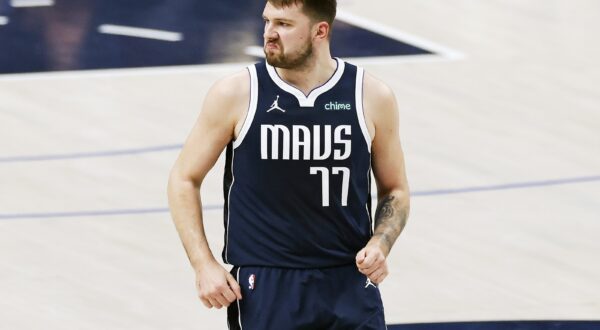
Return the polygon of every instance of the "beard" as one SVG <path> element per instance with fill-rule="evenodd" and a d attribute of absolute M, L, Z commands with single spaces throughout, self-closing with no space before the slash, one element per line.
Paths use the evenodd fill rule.
<path fill-rule="evenodd" d="M 278 54 L 272 51 L 268 51 L 265 45 L 264 51 L 267 63 L 272 66 L 281 68 L 286 69 L 292 69 L 302 67 L 307 63 L 308 59 L 312 56 L 313 52 L 313 44 L 309 41 L 300 49 L 291 54 L 286 54 L 282 45 L 277 41 L 278 50 L 277 48 Z"/>

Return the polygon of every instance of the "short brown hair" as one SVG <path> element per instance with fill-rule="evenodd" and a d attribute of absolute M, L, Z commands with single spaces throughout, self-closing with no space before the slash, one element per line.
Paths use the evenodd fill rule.
<path fill-rule="evenodd" d="M 331 28 L 336 15 L 337 1 L 335 0 L 266 0 L 274 6 L 278 8 L 291 6 L 295 4 L 296 5 L 303 4 L 303 10 L 306 15 L 314 22 L 319 21 L 325 21 L 329 23 Z"/>

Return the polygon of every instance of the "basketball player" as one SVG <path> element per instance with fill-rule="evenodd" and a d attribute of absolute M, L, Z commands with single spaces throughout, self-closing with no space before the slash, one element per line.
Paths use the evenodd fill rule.
<path fill-rule="evenodd" d="M 168 189 L 172 216 L 197 278 L 196 283 L 200 299 L 206 307 L 228 307 L 228 324 L 230 329 L 284 330 L 289 329 L 385 329 L 384 313 L 378 286 L 388 275 L 387 256 L 406 223 L 409 211 L 409 193 L 399 135 L 399 117 L 394 94 L 386 85 L 357 67 L 330 55 L 330 34 L 336 11 L 336 0 L 268 0 L 263 13 L 265 62 L 258 63 L 215 83 L 207 94 L 203 108 L 171 172 Z M 223 262 L 234 266 L 229 273 L 217 262 L 208 245 L 203 227 L 199 189 L 205 176 L 226 147 L 226 163 L 224 185 L 225 209 L 225 244 L 222 254 Z M 378 205 L 372 224 L 370 182 L 371 168 L 376 179 L 378 194 Z"/>

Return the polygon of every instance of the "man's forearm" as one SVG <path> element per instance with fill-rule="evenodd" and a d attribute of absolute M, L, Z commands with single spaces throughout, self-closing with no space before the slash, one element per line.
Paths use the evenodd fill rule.
<path fill-rule="evenodd" d="M 170 179 L 168 187 L 168 196 L 171 215 L 189 260 L 194 270 L 198 271 L 203 263 L 214 258 L 208 244 L 204 230 L 201 211 L 201 204 L 199 196 L 199 188 L 189 181 L 185 181 L 176 179 Z"/>
<path fill-rule="evenodd" d="M 379 200 L 375 215 L 375 230 L 372 239 L 378 242 L 382 248 L 385 255 L 387 256 L 396 240 L 402 231 L 406 224 L 409 212 L 409 200 L 408 193 L 401 191 L 395 191 L 391 193 L 383 196 Z"/>

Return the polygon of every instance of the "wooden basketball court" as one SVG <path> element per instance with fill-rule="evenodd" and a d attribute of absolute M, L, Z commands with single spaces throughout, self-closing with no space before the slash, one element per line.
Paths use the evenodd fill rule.
<path fill-rule="evenodd" d="M 412 197 L 410 220 L 389 258 L 391 274 L 381 286 L 388 324 L 492 320 L 600 320 L 600 45 L 598 39 L 600 3 L 596 1 L 466 1 L 375 0 L 371 1 L 339 1 L 340 20 L 394 38 L 403 38 L 435 53 L 431 55 L 344 58 L 386 81 L 395 90 L 400 107 L 401 133 Z M 226 329 L 225 310 L 207 310 L 196 296 L 193 273 L 168 212 L 166 189 L 169 171 L 198 114 L 207 88 L 218 78 L 244 68 L 250 61 L 217 64 L 53 72 L 0 74 L 0 329 Z M 218 257 L 223 244 L 222 176 L 224 159 L 220 159 L 202 187 L 205 223 L 212 250 Z M 12 24 L 11 17 L 2 17 L 0 31 Z"/>

